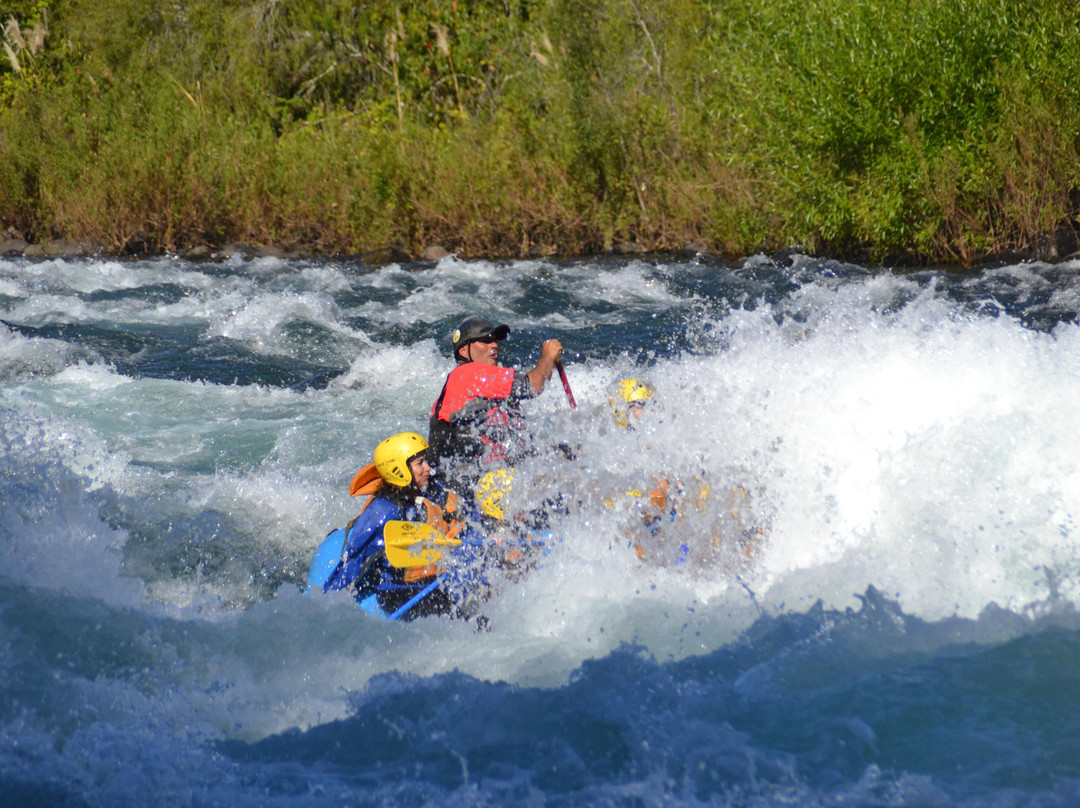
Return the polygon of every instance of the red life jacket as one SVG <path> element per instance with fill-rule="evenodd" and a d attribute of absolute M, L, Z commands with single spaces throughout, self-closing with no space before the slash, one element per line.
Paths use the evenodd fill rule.
<path fill-rule="evenodd" d="M 499 461 L 508 461 L 526 428 L 516 405 L 509 401 L 516 373 L 515 369 L 489 365 L 479 362 L 459 364 L 448 376 L 441 393 L 430 412 L 429 451 L 436 463 L 441 459 L 473 459 L 485 465 Z"/>

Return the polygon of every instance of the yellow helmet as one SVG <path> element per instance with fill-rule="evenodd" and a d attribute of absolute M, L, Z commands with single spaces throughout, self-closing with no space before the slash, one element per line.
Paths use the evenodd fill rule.
<path fill-rule="evenodd" d="M 629 425 L 629 412 L 632 407 L 642 406 L 653 396 L 654 388 L 645 378 L 630 377 L 616 383 L 610 402 L 616 422 L 621 427 L 626 429 Z"/>
<path fill-rule="evenodd" d="M 378 473 L 387 484 L 398 487 L 405 487 L 413 483 L 413 476 L 409 468 L 409 460 L 428 449 L 428 444 L 422 436 L 414 432 L 403 432 L 385 439 L 376 446 L 373 459 Z"/>

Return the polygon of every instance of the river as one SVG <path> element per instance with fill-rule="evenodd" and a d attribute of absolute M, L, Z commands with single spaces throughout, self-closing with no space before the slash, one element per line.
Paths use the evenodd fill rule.
<path fill-rule="evenodd" d="M 340 260 L 0 259 L 0 793 L 6 806 L 326 806 L 1071 805 L 1080 800 L 1080 262 L 991 264 L 966 271 L 891 271 L 799 256 L 786 266 L 759 255 L 729 262 L 702 256 L 689 260 L 461 261 L 375 267 Z M 555 378 L 526 411 L 539 436 L 578 447 L 576 462 L 532 461 L 514 495 L 535 505 L 552 479 L 581 496 L 553 522 L 549 551 L 537 569 L 504 584 L 484 608 L 490 630 L 437 617 L 394 623 L 362 614 L 348 596 L 304 596 L 306 568 L 320 539 L 357 513 L 347 485 L 381 438 L 404 429 L 426 433 L 428 412 L 450 367 L 449 332 L 470 313 L 511 325 L 504 363 L 531 368 L 543 339 L 560 338 L 576 410 Z M 648 535 L 630 507 L 589 492 L 634 489 L 657 476 L 710 483 L 710 500 Z M 654 385 L 655 417 L 631 432 L 614 426 L 608 403 L 614 383 L 632 375 Z M 727 491 L 742 492 L 736 524 L 753 538 L 732 539 Z M 653 541 L 641 559 L 630 545 Z"/>

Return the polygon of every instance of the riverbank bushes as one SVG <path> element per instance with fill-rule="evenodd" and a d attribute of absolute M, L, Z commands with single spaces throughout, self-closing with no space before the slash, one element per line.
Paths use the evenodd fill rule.
<path fill-rule="evenodd" d="M 355 3 L 344 0 L 176 0 L 164 4 L 137 0 L 34 0 L 16 3 L 5 23 L 5 61 L 0 70 L 0 230 L 32 240 L 63 238 L 93 243 L 109 251 L 157 251 L 242 240 L 316 252 L 417 254 L 434 242 L 467 256 L 700 249 L 737 256 L 787 245 L 864 260 L 969 261 L 1007 251 L 1053 256 L 1073 251 L 1080 198 L 1080 18 L 1072 4 L 1037 0 L 484 0 Z"/>

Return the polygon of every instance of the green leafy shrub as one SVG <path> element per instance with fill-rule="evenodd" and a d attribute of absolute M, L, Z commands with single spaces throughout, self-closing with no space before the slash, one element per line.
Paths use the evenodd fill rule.
<path fill-rule="evenodd" d="M 39 239 L 61 236 L 93 240 L 109 249 L 166 249 L 239 239 L 360 254 L 393 245 L 415 254 L 435 240 L 463 254 L 503 255 L 631 249 L 672 250 L 692 245 L 735 255 L 796 243 L 850 257 L 969 262 L 996 250 L 1046 251 L 1077 226 L 1080 174 L 1080 17 L 1070 5 L 1044 0 L 425 0 L 413 3 L 330 0 L 112 0 L 34 0 L 16 3 L 5 27 L 6 60 L 0 60 L 0 224 Z"/>

